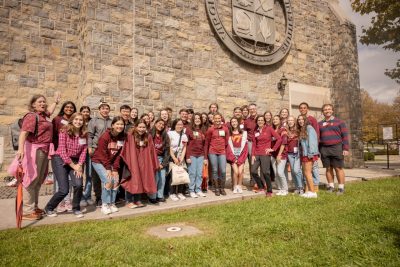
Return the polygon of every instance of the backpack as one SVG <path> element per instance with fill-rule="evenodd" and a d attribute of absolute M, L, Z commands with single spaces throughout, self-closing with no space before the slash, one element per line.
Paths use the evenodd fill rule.
<path fill-rule="evenodd" d="M 16 151 L 18 150 L 19 146 L 18 141 L 19 143 L 19 136 L 20 134 L 23 121 L 28 114 L 33 113 L 31 112 L 26 114 L 25 113 L 24 117 L 20 118 L 12 124 L 10 128 L 11 130 L 11 136 L 13 149 Z M 36 120 L 34 134 L 35 138 L 38 134 L 38 129 L 39 117 L 36 113 Z"/>

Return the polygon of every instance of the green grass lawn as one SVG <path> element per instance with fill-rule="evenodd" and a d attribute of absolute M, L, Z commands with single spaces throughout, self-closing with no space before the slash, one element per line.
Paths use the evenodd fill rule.
<path fill-rule="evenodd" d="M 172 266 L 361 266 L 400 266 L 400 179 L 385 179 L 351 184 L 346 185 L 346 194 L 342 196 L 321 192 L 318 199 L 303 199 L 297 196 L 264 198 L 219 205 L 152 215 L 128 219 L 83 222 L 30 228 L 19 230 L 0 231 L 0 261 L 2 266 Z M 175 222 L 186 222 L 203 230 L 206 234 L 199 236 L 168 239 L 158 239 L 146 234 L 148 227 Z"/>

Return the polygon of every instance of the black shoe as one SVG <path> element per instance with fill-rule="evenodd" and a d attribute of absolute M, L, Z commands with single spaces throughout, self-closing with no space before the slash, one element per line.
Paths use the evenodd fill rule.
<path fill-rule="evenodd" d="M 149 204 L 156 205 L 160 204 L 158 203 L 160 202 L 156 199 L 150 199 L 149 197 L 148 202 L 149 200 Z"/>
<path fill-rule="evenodd" d="M 156 200 L 159 202 L 165 202 L 166 201 L 165 198 L 157 198 Z"/>
<path fill-rule="evenodd" d="M 96 206 L 97 208 L 101 208 L 102 206 L 102 200 L 100 199 L 98 200 L 96 200 Z"/>
<path fill-rule="evenodd" d="M 329 193 L 333 193 L 334 191 L 334 187 L 328 186 L 327 191 Z"/>

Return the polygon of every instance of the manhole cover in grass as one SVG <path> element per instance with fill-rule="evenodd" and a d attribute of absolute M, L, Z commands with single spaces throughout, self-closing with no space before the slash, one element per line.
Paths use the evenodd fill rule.
<path fill-rule="evenodd" d="M 191 225 L 187 225 L 182 223 L 180 224 L 162 225 L 153 227 L 148 230 L 147 233 L 154 236 L 161 238 L 168 238 L 179 237 L 192 236 L 196 235 L 203 234 L 203 232 L 197 228 Z"/>

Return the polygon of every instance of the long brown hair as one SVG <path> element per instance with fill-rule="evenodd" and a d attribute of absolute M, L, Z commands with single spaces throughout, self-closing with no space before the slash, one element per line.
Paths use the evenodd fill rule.
<path fill-rule="evenodd" d="M 192 131 L 200 130 L 201 131 L 205 131 L 203 122 L 202 118 L 202 114 L 198 112 L 196 112 L 195 114 L 194 112 L 191 123 L 191 127 Z M 200 118 L 200 122 L 201 122 L 199 126 L 199 129 L 197 129 L 197 126 L 195 124 L 195 116 L 199 116 Z"/>
<path fill-rule="evenodd" d="M 236 120 L 238 123 L 237 129 L 239 133 L 240 134 L 244 133 L 243 132 L 241 128 L 240 129 L 240 124 L 239 119 L 235 118 L 237 117 L 233 117 L 230 119 L 229 128 L 230 135 L 232 135 L 234 130 L 232 124 L 232 120 Z"/>
<path fill-rule="evenodd" d="M 297 127 L 299 130 L 299 137 L 302 139 L 307 139 L 308 137 L 307 130 L 307 126 L 310 125 L 309 121 L 307 117 L 308 116 L 300 115 L 299 115 L 296 122 Z M 302 117 L 304 121 L 304 126 L 300 126 L 298 122 L 298 118 L 301 117 Z"/>
<path fill-rule="evenodd" d="M 83 121 L 83 125 L 82 126 L 79 130 L 79 136 L 82 137 L 86 137 L 87 135 L 87 128 L 83 114 L 78 112 L 74 112 L 76 113 L 73 113 L 68 121 L 68 124 L 62 127 L 61 131 L 66 132 L 68 135 L 73 136 L 75 132 L 76 128 L 73 124 L 73 120 L 78 116 L 81 116 Z"/>
<path fill-rule="evenodd" d="M 147 146 L 149 142 L 148 137 L 148 132 L 146 132 L 142 135 L 140 135 L 137 129 L 139 124 L 143 123 L 144 124 L 146 129 L 147 129 L 147 126 L 144 120 L 142 119 L 140 119 L 135 125 L 135 126 L 132 133 L 135 139 L 136 146 L 139 147 L 140 147 L 140 141 L 143 141 L 145 146 Z"/>
<path fill-rule="evenodd" d="M 289 138 L 293 138 L 299 136 L 299 132 L 297 126 L 297 122 L 295 117 L 290 115 L 289 117 L 288 115 L 288 121 L 289 119 L 289 118 L 293 118 L 294 122 L 293 128 L 292 126 L 291 128 L 287 122 L 287 126 L 285 127 L 287 131 L 288 135 Z"/>

